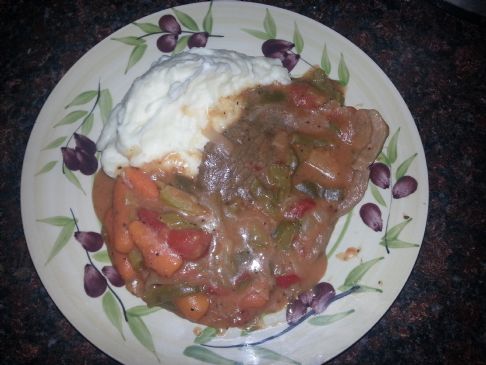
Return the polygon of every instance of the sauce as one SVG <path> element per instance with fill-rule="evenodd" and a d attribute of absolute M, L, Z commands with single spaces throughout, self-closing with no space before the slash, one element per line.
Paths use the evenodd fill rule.
<path fill-rule="evenodd" d="M 247 90 L 235 97 L 245 101 L 239 120 L 219 135 L 207 130 L 212 139 L 206 144 L 197 177 L 189 178 L 172 171 L 156 168 L 157 164 L 148 164 L 141 168 L 126 167 L 115 180 L 101 172 L 96 176 L 93 192 L 94 208 L 103 225 L 103 231 L 113 263 L 125 281 L 128 290 L 145 300 L 149 306 L 159 305 L 195 322 L 218 328 L 258 326 L 262 315 L 280 310 L 293 298 L 314 286 L 325 273 L 327 262 L 325 251 L 335 223 L 361 199 L 368 181 L 368 167 L 381 149 L 388 132 L 386 124 L 372 112 L 341 106 L 343 96 L 340 88 L 319 71 L 313 71 L 288 85 L 268 85 Z"/>

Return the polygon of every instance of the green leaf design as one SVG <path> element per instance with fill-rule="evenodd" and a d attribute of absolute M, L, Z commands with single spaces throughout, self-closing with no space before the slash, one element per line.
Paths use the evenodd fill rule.
<path fill-rule="evenodd" d="M 406 248 L 419 247 L 419 245 L 417 244 L 412 243 L 403 241 L 398 239 L 390 240 L 385 241 L 383 238 L 380 242 L 380 245 L 385 247 L 388 246 L 388 248 Z"/>
<path fill-rule="evenodd" d="M 304 41 L 298 27 L 296 21 L 294 24 L 294 29 L 293 42 L 295 46 L 296 52 L 297 54 L 301 54 L 303 50 L 304 46 Z"/>
<path fill-rule="evenodd" d="M 338 67 L 338 75 L 339 81 L 344 87 L 348 84 L 350 77 L 349 71 L 346 65 L 343 54 L 341 53 L 340 59 Z"/>
<path fill-rule="evenodd" d="M 331 63 L 328 54 L 327 50 L 327 46 L 325 43 L 323 50 L 321 58 L 321 67 L 323 71 L 324 71 L 326 75 L 329 75 L 331 71 Z"/>
<path fill-rule="evenodd" d="M 82 105 L 87 103 L 93 99 L 97 96 L 97 91 L 93 90 L 89 90 L 91 91 L 87 91 L 83 92 L 75 97 L 69 104 L 64 107 L 67 108 L 77 105 Z"/>
<path fill-rule="evenodd" d="M 269 349 L 259 346 L 253 346 L 249 348 L 247 347 L 243 347 L 239 350 L 246 351 L 251 351 L 252 356 L 255 356 L 259 359 L 264 359 L 272 361 L 272 363 L 277 362 L 285 363 L 289 364 L 300 365 L 301 363 L 281 354 Z"/>
<path fill-rule="evenodd" d="M 183 353 L 185 356 L 189 357 L 208 363 L 219 365 L 242 365 L 241 363 L 225 358 L 206 348 L 200 346 L 194 345 L 186 347 Z"/>
<path fill-rule="evenodd" d="M 207 12 L 203 20 L 203 30 L 208 33 L 210 34 L 212 33 L 213 25 L 212 6 L 212 1 L 211 1 Z"/>
<path fill-rule="evenodd" d="M 173 54 L 177 54 L 184 50 L 187 47 L 188 41 L 190 37 L 189 35 L 185 35 L 185 36 L 180 37 L 177 42 L 176 46 L 173 52 Z"/>
<path fill-rule="evenodd" d="M 366 262 L 362 263 L 353 269 L 347 276 L 343 285 L 341 285 L 338 289 L 342 291 L 347 290 L 356 285 L 357 285 L 364 275 L 378 262 L 385 257 L 379 257 Z"/>
<path fill-rule="evenodd" d="M 391 164 L 388 158 L 384 152 L 382 151 L 381 151 L 377 158 L 377 161 L 380 162 L 381 162 L 389 166 L 391 166 Z"/>
<path fill-rule="evenodd" d="M 325 326 L 340 320 L 355 312 L 354 308 L 350 310 L 330 315 L 322 315 L 313 317 L 307 321 L 309 322 L 308 323 L 313 325 L 320 326 Z"/>
<path fill-rule="evenodd" d="M 133 24 L 139 28 L 144 32 L 148 34 L 161 32 L 161 30 L 159 26 L 155 24 L 149 23 L 140 23 L 134 22 Z"/>
<path fill-rule="evenodd" d="M 81 127 L 81 131 L 84 135 L 88 135 L 92 129 L 94 122 L 94 115 L 91 113 L 84 119 Z"/>
<path fill-rule="evenodd" d="M 127 318 L 129 327 L 133 334 L 142 345 L 151 352 L 158 358 L 157 354 L 156 354 L 152 336 L 144 322 L 140 317 L 128 315 Z"/>
<path fill-rule="evenodd" d="M 243 31 L 259 39 L 263 40 L 267 40 L 272 38 L 270 35 L 265 32 L 257 30 L 242 28 L 242 32 Z"/>
<path fill-rule="evenodd" d="M 400 128 L 397 129 L 397 130 L 391 138 L 387 148 L 387 155 L 390 165 L 394 163 L 397 159 L 397 145 Z"/>
<path fill-rule="evenodd" d="M 129 57 L 129 59 L 125 72 L 126 73 L 142 58 L 148 46 L 144 43 L 145 44 L 141 44 L 134 47 Z"/>
<path fill-rule="evenodd" d="M 115 38 L 111 38 L 111 39 L 128 45 L 135 46 L 139 46 L 145 44 L 145 40 L 138 37 L 133 36 L 129 36 L 127 37 Z"/>
<path fill-rule="evenodd" d="M 125 338 L 123 333 L 122 320 L 122 313 L 120 307 L 113 294 L 108 289 L 104 295 L 102 299 L 102 303 L 103 309 L 105 313 L 110 321 L 117 329 L 124 340 Z"/>
<path fill-rule="evenodd" d="M 264 17 L 263 25 L 265 32 L 269 35 L 271 39 L 276 38 L 277 34 L 277 31 L 276 24 L 271 14 L 267 8 L 266 10 L 265 19 Z"/>
<path fill-rule="evenodd" d="M 360 288 L 356 290 L 355 293 L 374 292 L 377 292 L 382 293 L 383 291 L 382 289 L 378 288 L 376 288 L 360 284 L 359 287 Z"/>
<path fill-rule="evenodd" d="M 388 241 L 391 241 L 397 239 L 399 235 L 407 225 L 411 222 L 412 218 L 410 216 L 409 218 L 387 230 L 386 235 L 382 238 L 384 241 L 385 237 Z"/>
<path fill-rule="evenodd" d="M 337 249 L 339 245 L 342 241 L 349 227 L 349 225 L 351 221 L 353 211 L 352 210 L 346 215 L 346 219 L 343 227 L 338 237 L 338 238 L 332 247 L 327 254 L 327 257 L 330 258 L 332 257 L 334 253 Z"/>
<path fill-rule="evenodd" d="M 206 327 L 194 340 L 195 343 L 199 344 L 203 344 L 208 342 L 217 335 L 218 330 L 215 328 L 210 327 Z"/>
<path fill-rule="evenodd" d="M 63 226 L 50 252 L 47 261 L 46 259 L 45 265 L 47 265 L 64 247 L 69 241 L 69 240 L 73 235 L 75 227 L 75 223 L 71 218 L 71 222 Z"/>
<path fill-rule="evenodd" d="M 111 94 L 109 90 L 110 89 L 102 89 L 100 93 L 99 103 L 98 104 L 101 117 L 104 125 L 106 123 L 111 112 L 113 103 Z"/>
<path fill-rule="evenodd" d="M 36 220 L 39 222 L 51 225 L 61 227 L 63 227 L 70 224 L 74 222 L 72 217 L 64 216 L 54 216 L 48 218 L 40 219 Z"/>
<path fill-rule="evenodd" d="M 132 316 L 140 317 L 145 316 L 158 311 L 161 310 L 161 307 L 152 307 L 150 308 L 145 305 L 138 305 L 140 306 L 135 306 L 127 310 L 127 314 L 131 315 Z"/>
<path fill-rule="evenodd" d="M 193 18 L 189 15 L 188 14 L 176 9 L 177 8 L 172 9 L 176 17 L 182 25 L 190 30 L 195 31 L 199 31 L 199 28 L 197 24 Z"/>
<path fill-rule="evenodd" d="M 93 254 L 92 257 L 97 261 L 101 263 L 111 263 L 111 259 L 110 258 L 107 250 L 102 250 L 104 251 L 99 251 Z"/>
<path fill-rule="evenodd" d="M 42 150 L 47 150 L 56 148 L 62 145 L 64 141 L 65 141 L 67 137 L 66 136 L 62 136 L 57 138 L 45 146 Z"/>
<path fill-rule="evenodd" d="M 64 176 L 74 185 L 83 192 L 84 195 L 86 195 L 86 193 L 82 187 L 79 181 L 79 180 L 72 171 L 65 167 L 64 170 Z"/>
<path fill-rule="evenodd" d="M 370 186 L 370 190 L 372 195 L 377 202 L 381 205 L 385 207 L 387 206 L 385 201 L 377 187 L 373 184 L 371 182 Z"/>
<path fill-rule="evenodd" d="M 399 166 L 396 171 L 396 180 L 400 179 L 402 177 L 407 173 L 408 169 L 413 161 L 417 155 L 417 153 L 415 153 L 399 165 Z"/>
<path fill-rule="evenodd" d="M 76 111 L 71 112 L 54 125 L 54 127 L 57 127 L 62 125 L 71 124 L 75 122 L 85 116 L 89 112 L 81 110 L 78 110 Z"/>
<path fill-rule="evenodd" d="M 51 161 L 47 163 L 34 175 L 37 176 L 46 173 L 52 170 L 57 163 L 57 161 Z"/>

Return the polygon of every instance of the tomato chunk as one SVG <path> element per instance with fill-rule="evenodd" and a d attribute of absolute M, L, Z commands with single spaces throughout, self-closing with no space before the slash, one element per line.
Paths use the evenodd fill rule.
<path fill-rule="evenodd" d="M 277 286 L 283 288 L 287 288 L 292 285 L 297 283 L 301 280 L 300 277 L 295 274 L 285 274 L 287 275 L 283 275 L 275 277 L 276 283 Z"/>
<path fill-rule="evenodd" d="M 298 200 L 291 205 L 284 213 L 285 218 L 290 219 L 300 219 L 308 212 L 315 208 L 316 204 L 316 203 L 313 199 L 309 198 L 303 198 L 299 200 Z"/>
<path fill-rule="evenodd" d="M 138 217 L 140 221 L 147 225 L 152 229 L 158 232 L 159 232 L 167 228 L 167 227 L 159 218 L 159 214 L 156 212 L 148 209 L 142 208 L 140 208 L 137 212 Z"/>
<path fill-rule="evenodd" d="M 178 252 L 181 257 L 188 260 L 195 260 L 205 255 L 212 239 L 212 235 L 200 229 L 186 228 L 188 229 L 176 229 L 169 231 L 168 238 L 168 243 L 171 248 Z"/>

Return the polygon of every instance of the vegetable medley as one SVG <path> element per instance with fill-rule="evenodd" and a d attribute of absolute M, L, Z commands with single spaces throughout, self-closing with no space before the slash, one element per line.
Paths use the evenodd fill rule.
<path fill-rule="evenodd" d="M 377 112 L 342 106 L 344 99 L 342 89 L 317 68 L 288 85 L 270 85 L 247 90 L 235 99 L 244 104 L 239 120 L 221 134 L 212 134 L 214 138 L 206 145 L 197 178 L 189 178 L 174 171 L 166 171 L 149 166 L 141 168 L 129 167 L 123 169 L 115 180 L 100 172 L 96 177 L 93 195 L 96 211 L 103 223 L 104 236 L 113 262 L 131 292 L 140 297 L 150 306 L 161 306 L 189 320 L 218 328 L 237 327 L 258 328 L 263 315 L 279 310 L 300 293 L 313 287 L 324 275 L 327 263 L 325 250 L 336 221 L 360 200 L 366 189 L 369 174 L 368 167 L 381 149 L 389 129 Z"/>

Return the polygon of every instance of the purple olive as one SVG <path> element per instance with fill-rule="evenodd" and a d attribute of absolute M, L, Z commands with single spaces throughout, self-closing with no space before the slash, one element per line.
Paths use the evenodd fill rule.
<path fill-rule="evenodd" d="M 98 167 L 98 162 L 97 158 L 93 155 L 92 154 L 88 154 L 83 150 L 76 147 L 75 152 L 76 150 L 76 158 L 78 159 L 79 163 L 79 171 L 85 175 L 91 175 L 95 173 Z"/>
<path fill-rule="evenodd" d="M 92 140 L 85 136 L 77 133 L 74 133 L 74 138 L 77 149 L 81 149 L 88 154 L 92 154 L 93 155 L 96 153 L 97 149 L 96 150 L 96 145 Z"/>
<path fill-rule="evenodd" d="M 159 27 L 160 27 L 162 31 L 177 35 L 181 33 L 181 28 L 175 17 L 172 15 L 163 15 L 159 20 Z"/>
<path fill-rule="evenodd" d="M 397 181 L 393 187 L 392 192 L 393 198 L 397 199 L 405 197 L 413 193 L 417 190 L 418 184 L 415 178 L 414 178 L 410 176 L 403 176 Z"/>
<path fill-rule="evenodd" d="M 80 242 L 84 249 L 90 252 L 95 252 L 99 250 L 102 246 L 103 245 L 103 241 L 102 236 L 98 233 L 96 232 L 78 231 L 74 234 L 75 239 L 79 242 Z"/>
<path fill-rule="evenodd" d="M 282 65 L 290 72 L 295 67 L 298 62 L 300 58 L 300 55 L 298 54 L 288 52 L 284 57 L 284 58 L 282 61 Z"/>
<path fill-rule="evenodd" d="M 77 171 L 78 169 L 79 171 L 80 163 L 77 157 L 76 152 L 74 149 L 67 147 L 62 147 L 61 149 L 63 160 L 64 163 L 67 168 L 72 171 Z"/>
<path fill-rule="evenodd" d="M 90 264 L 86 264 L 84 271 L 84 288 L 87 295 L 94 298 L 98 297 L 104 293 L 107 287 L 107 282 L 105 278 L 94 266 Z"/>
<path fill-rule="evenodd" d="M 375 185 L 383 189 L 385 189 L 389 188 L 390 184 L 390 170 L 388 166 L 382 163 L 377 162 L 379 163 L 373 163 L 370 167 L 370 178 L 374 185 Z"/>
<path fill-rule="evenodd" d="M 198 47 L 204 47 L 206 46 L 209 35 L 209 33 L 205 32 L 199 32 L 191 35 L 188 41 L 188 46 L 189 48 Z"/>
<path fill-rule="evenodd" d="M 272 58 L 277 58 L 283 60 L 286 53 L 294 47 L 294 44 L 288 41 L 279 39 L 270 39 L 265 41 L 262 45 L 261 49 L 264 56 Z"/>
<path fill-rule="evenodd" d="M 376 204 L 372 203 L 365 203 L 360 209 L 359 213 L 364 223 L 372 229 L 377 232 L 382 231 L 383 225 L 380 208 Z"/>
<path fill-rule="evenodd" d="M 310 305 L 316 314 L 323 312 L 327 308 L 335 294 L 335 289 L 330 283 L 324 282 L 319 283 L 313 288 L 314 296 Z"/>
<path fill-rule="evenodd" d="M 103 274 L 106 276 L 111 284 L 117 287 L 120 287 L 124 285 L 124 281 L 115 267 L 111 266 L 104 266 L 102 269 Z"/>
<path fill-rule="evenodd" d="M 172 52 L 175 48 L 177 44 L 177 42 L 178 36 L 173 34 L 165 34 L 158 38 L 157 42 L 156 43 L 159 50 L 163 52 Z"/>
<path fill-rule="evenodd" d="M 287 305 L 286 315 L 286 319 L 288 323 L 289 324 L 293 324 L 297 322 L 302 316 L 304 316 L 307 310 L 307 306 L 298 299 L 296 299 Z"/>

